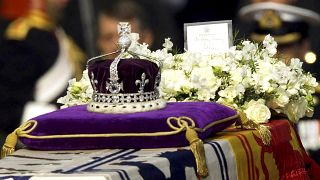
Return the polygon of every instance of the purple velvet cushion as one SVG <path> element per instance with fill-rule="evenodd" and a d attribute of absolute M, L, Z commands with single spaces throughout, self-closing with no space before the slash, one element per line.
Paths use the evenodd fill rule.
<path fill-rule="evenodd" d="M 172 131 L 167 122 L 167 117 L 175 117 L 186 116 L 193 119 L 197 128 L 204 128 L 209 124 L 233 116 L 230 120 L 217 124 L 209 128 L 204 132 L 198 132 L 199 137 L 202 139 L 206 138 L 217 132 L 221 131 L 236 121 L 237 116 L 235 111 L 229 108 L 216 103 L 208 102 L 179 102 L 175 103 L 168 103 L 166 108 L 159 110 L 146 112 L 126 114 L 107 114 L 88 112 L 85 105 L 72 107 L 60 110 L 33 118 L 37 123 L 36 128 L 28 134 L 36 136 L 55 135 L 78 134 L 104 134 L 119 133 L 123 134 L 128 133 L 150 133 L 157 132 Z M 169 147 L 186 146 L 189 144 L 185 137 L 185 130 L 177 134 L 165 136 L 141 137 L 99 137 L 42 139 L 20 138 L 23 143 L 29 148 L 43 150 L 91 149 L 108 148 L 152 148 Z"/>

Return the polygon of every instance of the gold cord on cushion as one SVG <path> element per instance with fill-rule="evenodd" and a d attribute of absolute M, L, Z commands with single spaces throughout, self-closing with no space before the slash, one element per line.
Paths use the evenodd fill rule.
<path fill-rule="evenodd" d="M 28 134 L 31 132 L 35 129 L 37 125 L 37 121 L 33 120 L 29 120 L 24 124 L 23 124 L 16 130 L 17 132 L 18 137 L 22 137 L 32 139 L 46 139 L 67 138 L 87 138 L 104 137 L 108 138 L 109 137 L 141 137 L 146 136 L 150 137 L 155 136 L 163 136 L 174 135 L 179 133 L 183 131 L 185 131 L 185 127 L 183 125 L 182 121 L 186 121 L 185 118 L 192 120 L 192 122 L 188 121 L 194 129 L 198 132 L 204 132 L 211 127 L 225 122 L 233 120 L 239 117 L 239 115 L 237 114 L 226 118 L 210 123 L 202 129 L 200 128 L 196 128 L 195 125 L 194 121 L 190 118 L 186 117 L 170 117 L 166 120 L 168 125 L 172 130 L 173 131 L 168 131 L 149 133 L 121 133 L 99 134 L 76 134 L 54 135 L 44 135 L 40 136 L 32 135 Z M 173 125 L 171 121 L 176 119 L 177 123 L 177 126 Z"/>
<path fill-rule="evenodd" d="M 190 144 L 190 148 L 195 158 L 197 170 L 198 175 L 204 177 L 208 175 L 208 170 L 206 165 L 206 161 L 203 141 L 198 137 L 197 132 L 204 132 L 215 125 L 219 124 L 238 118 L 239 116 L 237 113 L 236 115 L 226 118 L 210 123 L 202 129 L 196 127 L 194 120 L 188 117 L 183 116 L 179 117 L 169 117 L 166 122 L 168 126 L 173 130 L 168 131 L 149 133 L 121 133 L 99 134 L 76 134 L 54 135 L 48 135 L 40 136 L 30 135 L 29 133 L 33 131 L 37 126 L 37 121 L 33 120 L 30 120 L 23 124 L 12 133 L 8 136 L 4 146 L 3 147 L 3 152 L 1 155 L 1 159 L 13 153 L 18 137 L 22 137 L 32 139 L 46 139 L 69 138 L 79 138 L 112 137 L 142 137 L 165 136 L 174 135 L 186 130 L 186 138 Z"/>

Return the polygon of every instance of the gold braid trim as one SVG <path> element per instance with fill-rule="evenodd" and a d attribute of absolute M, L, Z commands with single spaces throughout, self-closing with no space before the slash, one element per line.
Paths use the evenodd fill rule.
<path fill-rule="evenodd" d="M 227 118 L 222 119 L 214 122 L 210 123 L 202 129 L 200 128 L 196 128 L 195 126 L 195 130 L 198 132 L 204 132 L 210 128 L 218 124 L 222 124 L 221 123 L 236 119 L 236 118 L 240 117 L 239 114 L 237 114 L 232 116 L 231 116 Z"/>
<path fill-rule="evenodd" d="M 19 18 L 11 23 L 8 27 L 5 32 L 5 36 L 7 39 L 14 40 L 24 40 L 27 36 L 28 33 L 30 29 L 35 28 L 47 31 L 53 31 L 56 27 L 55 23 L 51 20 L 50 19 L 47 14 L 38 10 L 31 10 L 26 17 L 23 17 Z"/>
<path fill-rule="evenodd" d="M 163 136 L 174 135 L 186 130 L 184 125 L 183 122 L 187 120 L 191 122 L 191 126 L 195 131 L 200 132 L 204 132 L 208 129 L 215 125 L 223 123 L 234 119 L 239 117 L 238 113 L 236 115 L 216 121 L 209 124 L 202 129 L 200 128 L 196 128 L 194 122 L 191 118 L 183 116 L 179 117 L 180 118 L 174 117 L 170 117 L 167 119 L 167 123 L 170 128 L 174 130 L 172 131 L 163 132 L 145 133 L 121 133 L 99 134 L 76 134 L 54 135 L 49 135 L 39 136 L 29 135 L 28 133 L 32 132 L 32 131 L 37 125 L 37 121 L 33 120 L 30 120 L 23 124 L 16 130 L 19 137 L 21 137 L 33 139 L 46 139 L 67 138 L 84 138 L 105 137 L 126 137 L 130 136 L 135 137 L 149 136 L 147 137 L 158 136 Z M 171 121 L 174 120 L 177 122 L 178 127 L 174 126 Z M 30 128 L 29 130 L 25 131 L 26 128 Z"/>
<path fill-rule="evenodd" d="M 18 137 L 21 137 L 33 139 L 45 139 L 68 138 L 82 138 L 105 137 L 140 137 L 165 136 L 174 135 L 186 130 L 186 138 L 190 144 L 190 148 L 195 158 L 197 168 L 197 172 L 199 176 L 204 177 L 208 175 L 208 170 L 206 165 L 206 161 L 204 147 L 202 140 L 198 138 L 197 132 L 204 132 L 215 125 L 219 124 L 238 118 L 239 116 L 237 113 L 236 115 L 213 122 L 209 124 L 202 129 L 200 128 L 196 128 L 194 120 L 188 117 L 183 116 L 179 117 L 169 117 L 166 122 L 168 126 L 173 130 L 171 131 L 158 132 L 150 133 L 121 133 L 99 134 L 75 134 L 55 135 L 35 136 L 29 134 L 36 128 L 38 123 L 34 120 L 30 120 L 23 124 L 7 137 L 6 141 L 1 154 L 1 159 L 13 153 Z"/>

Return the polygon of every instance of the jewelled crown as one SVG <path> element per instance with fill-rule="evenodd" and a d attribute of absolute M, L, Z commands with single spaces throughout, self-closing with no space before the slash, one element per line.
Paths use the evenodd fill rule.
<path fill-rule="evenodd" d="M 88 74 L 94 91 L 92 101 L 88 104 L 87 109 L 92 112 L 115 113 L 128 113 L 149 111 L 163 108 L 166 104 L 164 100 L 160 98 L 159 89 L 158 91 L 161 76 L 160 71 L 160 67 L 155 63 L 147 59 L 138 59 L 135 53 L 132 58 L 127 59 L 123 58 L 126 53 L 130 53 L 128 49 L 131 43 L 130 35 L 131 31 L 130 25 L 127 23 L 119 23 L 118 28 L 119 38 L 118 42 L 119 50 L 115 52 L 89 59 L 88 64 Z M 116 53 L 120 53 L 114 60 L 104 59 L 104 57 Z"/>

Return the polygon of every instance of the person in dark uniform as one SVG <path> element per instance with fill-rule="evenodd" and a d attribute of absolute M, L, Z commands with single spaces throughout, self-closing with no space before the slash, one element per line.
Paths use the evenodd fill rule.
<path fill-rule="evenodd" d="M 287 62 L 292 58 L 300 58 L 303 62 L 306 51 L 310 51 L 309 33 L 309 29 L 310 25 L 320 25 L 320 15 L 310 10 L 290 5 L 285 4 L 281 4 L 273 2 L 266 2 L 264 3 L 255 3 L 244 7 L 240 9 L 240 18 L 245 21 L 253 22 L 251 28 L 250 35 L 250 39 L 256 42 L 262 42 L 265 36 L 269 34 L 273 36 L 275 40 L 278 44 L 278 55 Z"/>
<path fill-rule="evenodd" d="M 0 121 L 0 143 L 2 145 L 6 134 L 11 133 L 22 121 L 30 118 L 56 109 L 55 103 L 57 98 L 65 92 L 68 82 L 73 76 L 81 77 L 83 66 L 85 63 L 85 56 L 78 47 L 74 44 L 57 24 L 61 11 L 67 2 L 66 0 L 30 0 L 30 10 L 26 16 L 17 19 L 10 23 L 4 33 L 3 41 L 0 47 L 0 79 L 2 83 L 0 83 L 0 112 L 1 116 Z"/>

